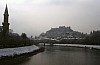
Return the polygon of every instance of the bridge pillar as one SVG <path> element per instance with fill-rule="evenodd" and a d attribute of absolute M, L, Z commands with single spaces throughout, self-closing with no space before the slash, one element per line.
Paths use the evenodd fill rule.
<path fill-rule="evenodd" d="M 45 47 L 45 42 L 44 45 Z"/>

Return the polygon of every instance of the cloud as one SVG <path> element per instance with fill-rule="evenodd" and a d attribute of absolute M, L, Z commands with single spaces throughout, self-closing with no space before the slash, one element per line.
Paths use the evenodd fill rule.
<path fill-rule="evenodd" d="M 17 4 L 21 4 L 25 2 L 27 0 L 0 0 L 0 3 L 10 3 Z"/>

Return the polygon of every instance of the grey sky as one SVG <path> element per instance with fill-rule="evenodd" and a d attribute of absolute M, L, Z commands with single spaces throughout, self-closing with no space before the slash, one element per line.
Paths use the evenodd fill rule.
<path fill-rule="evenodd" d="M 100 30 L 100 0 L 0 0 L 0 24 L 1 24 L 3 20 L 3 17 L 4 9 L 7 2 L 10 16 L 9 19 L 10 17 L 9 23 L 10 21 L 10 28 L 14 30 L 14 32 L 16 32 L 20 34 L 23 32 L 27 33 L 30 37 L 30 35 L 36 36 L 34 35 L 39 35 L 39 34 L 48 30 L 52 27 L 58 27 L 63 25 L 66 26 L 71 26 L 73 30 L 79 31 L 81 32 L 88 33 L 92 30 Z"/>

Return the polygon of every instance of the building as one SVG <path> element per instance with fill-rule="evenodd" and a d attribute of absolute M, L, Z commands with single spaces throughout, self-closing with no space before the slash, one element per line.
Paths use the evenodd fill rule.
<path fill-rule="evenodd" d="M 2 26 L 0 26 L 0 32 L 2 32 Z"/>
<path fill-rule="evenodd" d="M 4 26 L 0 26 L 0 32 L 2 32 L 2 34 L 5 38 L 5 36 L 8 36 L 9 32 L 9 22 L 8 24 L 9 15 L 7 5 L 6 3 L 6 6 L 4 14 L 4 22 L 1 24 Z"/>
<path fill-rule="evenodd" d="M 53 39 L 80 39 L 85 37 L 85 35 L 80 32 L 72 30 L 70 26 L 68 27 L 63 26 L 59 26 L 59 28 L 52 28 L 49 30 L 45 32 L 47 33 L 42 33 L 39 35 L 39 39 L 48 39 L 46 38 Z"/>

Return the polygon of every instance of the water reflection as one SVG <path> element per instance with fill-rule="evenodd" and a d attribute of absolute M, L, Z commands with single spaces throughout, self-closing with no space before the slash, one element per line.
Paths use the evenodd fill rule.
<path fill-rule="evenodd" d="M 9 58 L 1 60 L 0 61 L 0 65 L 18 65 L 29 62 L 30 58 L 31 57 L 18 57 L 14 58 L 11 58 L 13 59 Z"/>
<path fill-rule="evenodd" d="M 100 65 L 100 50 L 93 50 L 80 48 L 66 47 L 55 46 L 51 47 L 50 46 L 46 46 L 46 48 L 45 52 L 40 53 L 29 58 L 30 57 L 26 58 L 19 58 L 15 59 L 17 58 L 8 60 L 7 59 L 4 61 L 0 61 L 0 63 L 6 63 L 4 64 L 6 65 L 15 65 L 13 64 L 18 65 Z M 5 65 L 3 64 L 1 64 L 0 65 Z"/>
<path fill-rule="evenodd" d="M 65 47 L 61 47 L 58 46 L 54 47 L 45 47 L 47 48 L 45 52 L 43 53 L 37 54 L 37 55 L 32 57 L 30 61 L 30 64 L 28 65 L 100 65 L 99 60 L 100 62 L 100 52 L 98 50 L 94 50 L 79 48 Z M 26 63 L 25 65 L 27 65 Z"/>

